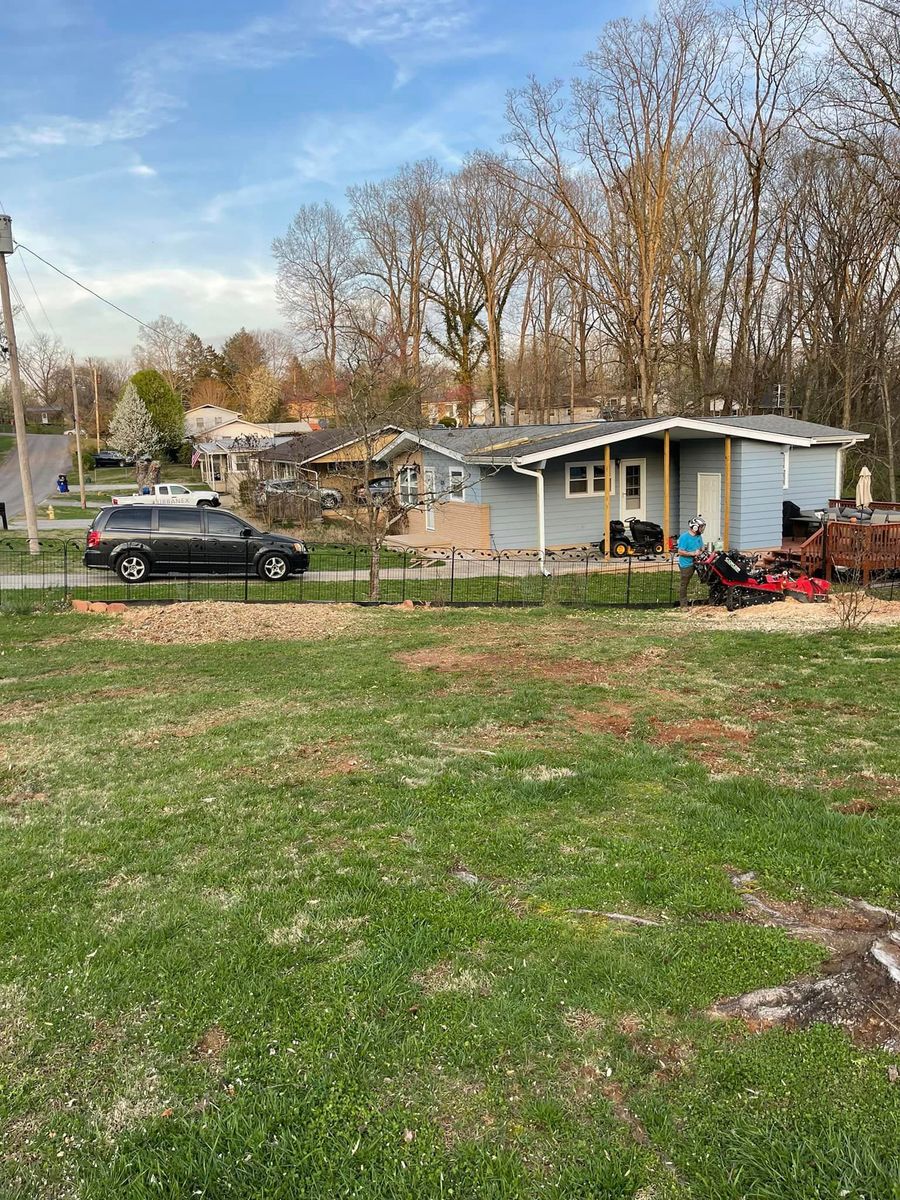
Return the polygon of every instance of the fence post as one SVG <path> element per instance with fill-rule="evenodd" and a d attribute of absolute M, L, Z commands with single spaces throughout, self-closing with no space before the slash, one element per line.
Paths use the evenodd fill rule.
<path fill-rule="evenodd" d="M 497 559 L 497 567 L 496 588 L 495 603 L 499 605 L 500 599 L 501 569 L 502 564 L 502 560 L 498 552 Z"/>
<path fill-rule="evenodd" d="M 630 555 L 627 560 L 628 569 L 627 573 L 625 606 L 626 608 L 630 607 L 631 584 L 632 578 L 632 559 Z"/>
<path fill-rule="evenodd" d="M 352 602 L 356 603 L 357 573 L 357 558 L 358 550 L 356 545 L 354 545 L 353 550 L 352 581 Z"/>
<path fill-rule="evenodd" d="M 245 549 L 244 592 L 244 603 L 248 602 L 249 598 L 249 539 L 245 539 Z"/>
<path fill-rule="evenodd" d="M 409 553 L 408 549 L 403 549 L 403 560 L 401 586 L 401 604 L 406 598 L 406 580 L 407 566 Z"/>
<path fill-rule="evenodd" d="M 449 603 L 454 604 L 455 576 L 455 563 L 456 549 L 454 545 L 451 550 L 451 566 Z"/>
<path fill-rule="evenodd" d="M 63 599 L 68 601 L 68 572 L 67 565 L 68 538 L 63 543 Z"/>

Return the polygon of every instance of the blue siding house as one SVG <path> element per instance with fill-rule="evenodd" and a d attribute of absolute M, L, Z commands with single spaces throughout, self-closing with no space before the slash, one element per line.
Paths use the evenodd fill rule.
<path fill-rule="evenodd" d="M 822 508 L 841 492 L 844 451 L 868 435 L 781 416 L 714 418 L 669 417 L 631 421 L 596 421 L 564 425 L 440 428 L 402 431 L 378 456 L 392 469 L 405 502 L 410 505 L 409 527 L 403 538 L 408 544 L 492 550 L 560 549 L 587 545 L 604 537 L 605 521 L 636 517 L 658 523 L 667 535 L 677 533 L 697 511 L 707 519 L 707 538 L 744 551 L 781 545 L 784 501 L 793 501 L 802 511 Z"/>

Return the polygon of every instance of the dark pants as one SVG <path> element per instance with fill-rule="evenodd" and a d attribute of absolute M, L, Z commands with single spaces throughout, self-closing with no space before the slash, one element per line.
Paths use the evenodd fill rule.
<path fill-rule="evenodd" d="M 685 568 L 679 568 L 680 574 L 680 584 L 679 599 L 681 607 L 687 607 L 688 603 L 687 597 L 690 580 L 696 571 L 696 567 L 693 563 Z"/>

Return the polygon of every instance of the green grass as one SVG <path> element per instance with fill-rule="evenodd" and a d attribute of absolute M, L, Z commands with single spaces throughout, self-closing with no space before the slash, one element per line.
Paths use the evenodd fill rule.
<path fill-rule="evenodd" d="M 120 485 L 133 485 L 135 481 L 134 467 L 116 468 L 107 467 L 89 471 L 90 482 L 107 484 L 120 490 Z M 166 463 L 162 466 L 161 483 L 179 482 L 201 488 L 206 486 L 203 482 L 199 468 L 195 469 L 175 463 Z"/>
<path fill-rule="evenodd" d="M 15 445 L 15 439 L 13 435 L 0 433 L 0 457 L 4 456 L 12 450 Z"/>
<path fill-rule="evenodd" d="M 739 906 L 723 866 L 756 871 L 769 893 L 816 903 L 848 895 L 897 906 L 900 768 L 893 715 L 900 704 L 900 644 L 896 630 L 792 636 L 696 631 L 679 617 L 549 611 L 362 611 L 348 634 L 325 641 L 156 646 L 106 637 L 103 619 L 54 613 L 0 619 L 0 938 L 0 1119 L 5 1125 L 0 1187 L 3 1199 L 272 1198 L 648 1200 L 895 1200 L 900 1194 L 900 1088 L 888 1082 L 888 1055 L 858 1048 L 834 1027 L 757 1034 L 703 1015 L 714 998 L 785 981 L 819 964 L 824 952 L 774 931 L 723 919 Z M 697 748 L 659 738 L 660 724 L 725 719 L 750 737 Z M 611 711 L 630 712 L 631 736 L 576 731 L 576 715 Z M 652 915 L 662 925 L 635 929 L 571 915 L 576 907 Z M 645 1126 L 649 1144 L 638 1142 L 612 1102 L 618 1095 Z M 844 816 L 832 806 L 858 796 L 877 804 L 876 816 Z M 471 887 L 451 873 L 461 865 L 481 879 Z M 412 670 L 409 654 L 432 654 Z"/>

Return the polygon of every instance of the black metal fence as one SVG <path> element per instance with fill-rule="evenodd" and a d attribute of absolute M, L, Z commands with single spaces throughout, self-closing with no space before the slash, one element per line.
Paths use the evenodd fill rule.
<path fill-rule="evenodd" d="M 227 574 L 209 572 L 202 560 L 187 558 L 179 571 L 151 576 L 146 583 L 125 583 L 114 571 L 90 569 L 83 564 L 83 543 L 74 541 L 42 540 L 38 554 L 30 554 L 26 542 L 0 543 L 0 606 L 8 608 L 75 598 L 109 601 L 184 600 L 200 601 L 400 603 L 409 600 L 439 605 L 539 605 L 547 603 L 642 608 L 667 607 L 678 601 L 678 569 L 671 559 L 626 558 L 609 561 L 595 553 L 575 552 L 548 553 L 542 563 L 537 552 L 487 552 L 463 550 L 382 549 L 375 564 L 369 547 L 346 545 L 310 545 L 309 571 L 274 583 L 257 577 L 249 560 Z"/>
<path fill-rule="evenodd" d="M 488 552 L 459 549 L 381 549 L 375 564 L 369 547 L 333 544 L 309 545 L 309 571 L 275 582 L 259 578 L 248 559 L 227 574 L 210 572 L 187 544 L 185 561 L 177 572 L 154 575 L 141 584 L 124 582 L 114 571 L 90 569 L 83 564 L 83 543 L 54 539 L 41 542 L 38 553 L 30 554 L 25 541 L 0 542 L 0 607 L 8 609 L 77 598 L 107 601 L 192 601 L 401 603 L 408 600 L 435 605 L 529 606 L 553 603 L 575 606 L 647 609 L 669 607 L 678 602 L 679 572 L 674 559 L 629 557 L 608 561 L 594 551 L 548 552 L 542 562 L 537 552 Z M 896 570 L 881 572 L 869 581 L 869 590 L 884 598 L 900 600 L 900 562 Z M 706 599 L 707 588 L 694 578 L 689 595 L 698 602 Z M 859 586 L 856 572 L 834 582 Z"/>

